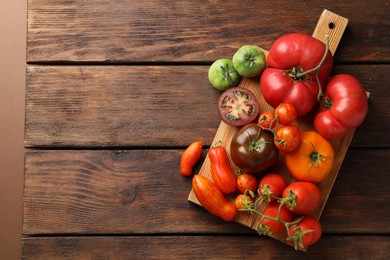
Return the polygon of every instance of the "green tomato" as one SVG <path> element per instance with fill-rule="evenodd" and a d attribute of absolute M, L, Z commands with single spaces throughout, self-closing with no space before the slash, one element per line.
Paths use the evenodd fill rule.
<path fill-rule="evenodd" d="M 208 77 L 211 84 L 217 89 L 222 91 L 235 86 L 239 83 L 241 77 L 234 67 L 232 61 L 228 59 L 217 59 L 210 67 L 208 73 Z"/>
<path fill-rule="evenodd" d="M 233 56 L 233 64 L 235 68 L 241 76 L 246 77 L 253 77 L 258 75 L 264 70 L 266 66 L 266 62 L 264 53 L 259 47 L 250 45 L 245 45 L 240 48 Z"/>

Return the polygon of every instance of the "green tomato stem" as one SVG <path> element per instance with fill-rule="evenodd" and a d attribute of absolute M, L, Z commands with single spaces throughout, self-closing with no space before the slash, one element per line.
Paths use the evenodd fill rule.
<path fill-rule="evenodd" d="M 309 70 L 303 72 L 299 72 L 296 74 L 296 78 L 301 78 L 305 76 L 310 73 L 314 72 L 318 72 L 322 66 L 323 62 L 324 62 L 326 57 L 328 53 L 329 43 L 329 35 L 326 35 L 325 38 L 325 52 L 321 60 L 317 66 Z"/>

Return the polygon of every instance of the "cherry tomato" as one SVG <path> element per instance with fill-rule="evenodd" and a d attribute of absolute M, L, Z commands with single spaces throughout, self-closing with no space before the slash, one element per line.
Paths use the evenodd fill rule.
<path fill-rule="evenodd" d="M 198 174 L 193 177 L 192 183 L 192 187 L 195 194 L 197 198 L 201 204 L 208 212 L 225 220 L 226 221 L 230 221 L 234 220 L 234 219 L 237 214 L 237 210 L 236 206 L 228 202 L 221 191 L 217 187 L 215 184 L 206 177 Z"/>
<path fill-rule="evenodd" d="M 285 163 L 290 173 L 295 179 L 303 181 L 320 182 L 326 178 L 330 174 L 334 164 L 334 150 L 330 142 L 318 133 L 313 131 L 305 131 L 301 133 L 302 142 L 298 149 L 292 152 L 285 154 Z"/>
<path fill-rule="evenodd" d="M 360 82 L 353 76 L 346 74 L 341 74 L 333 77 L 327 85 L 324 97 L 322 98 L 321 107 L 319 111 L 315 117 L 314 124 L 315 127 L 318 132 L 325 137 L 331 139 L 339 139 L 343 137 L 352 129 L 357 127 L 365 120 L 368 110 L 368 101 L 367 96 Z"/>
<path fill-rule="evenodd" d="M 287 239 L 293 245 L 296 250 L 302 250 L 307 249 L 307 247 L 317 242 L 320 238 L 322 234 L 322 228 L 320 222 L 316 219 L 310 215 L 306 215 L 302 221 L 296 225 L 291 226 L 289 227 L 290 235 Z"/>
<path fill-rule="evenodd" d="M 191 176 L 193 167 L 200 158 L 201 156 L 203 143 L 200 141 L 196 141 L 189 145 L 182 155 L 180 166 L 180 173 L 184 176 Z"/>
<path fill-rule="evenodd" d="M 256 177 L 250 174 L 246 173 L 241 173 L 237 178 L 237 188 L 240 193 L 245 193 L 246 189 L 247 190 L 254 192 L 255 192 L 258 186 L 257 182 Z"/>
<path fill-rule="evenodd" d="M 280 103 L 276 108 L 274 113 L 277 118 L 278 122 L 279 123 L 283 125 L 289 125 L 293 123 L 297 118 L 297 112 L 294 106 L 288 103 Z"/>
<path fill-rule="evenodd" d="M 293 219 L 293 213 L 288 210 L 284 207 L 281 207 L 280 211 L 279 211 L 280 203 L 276 201 L 273 201 L 266 205 L 266 206 L 263 212 L 264 215 L 267 216 L 274 218 L 277 218 L 279 213 L 279 219 L 285 222 L 291 222 Z M 286 230 L 285 225 L 281 222 L 273 219 L 265 218 L 261 218 L 260 224 L 259 224 L 258 228 L 258 232 L 263 235 L 276 235 Z"/>
<path fill-rule="evenodd" d="M 226 124 L 234 126 L 242 126 L 251 122 L 255 120 L 259 113 L 259 105 L 257 100 L 254 94 L 250 90 L 243 88 L 239 87 L 235 87 L 227 90 L 222 93 L 219 99 L 218 104 L 218 110 L 220 117 Z"/>
<path fill-rule="evenodd" d="M 307 182 L 297 181 L 288 185 L 284 190 L 282 194 L 283 201 L 288 201 L 285 203 L 285 207 L 292 212 L 303 215 L 308 214 L 315 210 L 319 205 L 321 198 L 321 192 L 319 188 L 312 182 Z"/>
<path fill-rule="evenodd" d="M 276 125 L 277 121 L 275 120 L 275 116 L 273 113 L 269 112 L 263 112 L 260 116 L 258 120 L 258 124 L 262 127 L 268 129 L 273 129 Z"/>
<path fill-rule="evenodd" d="M 261 129 L 256 123 L 250 123 L 240 128 L 240 129 L 232 138 L 230 145 L 230 152 L 231 158 L 237 167 L 248 173 L 254 174 L 262 172 L 268 169 L 275 164 L 278 156 L 278 151 L 275 146 L 273 140 L 273 135 L 270 131 Z"/>
<path fill-rule="evenodd" d="M 236 207 L 238 210 L 247 208 L 246 207 L 244 204 L 253 202 L 253 201 L 252 197 L 246 194 L 241 194 L 237 195 L 234 201 L 234 203 Z"/>
<path fill-rule="evenodd" d="M 222 145 L 218 145 L 210 148 L 208 154 L 210 161 L 211 174 L 214 182 L 217 187 L 225 194 L 229 194 L 233 192 L 237 189 L 237 185 L 235 176 L 228 162 L 227 153 L 225 149 Z"/>
<path fill-rule="evenodd" d="M 301 136 L 300 131 L 296 126 L 292 125 L 286 125 L 277 129 L 274 140 L 275 146 L 280 150 L 286 153 L 287 153 L 291 152 L 295 150 L 300 146 L 301 142 Z"/>
<path fill-rule="evenodd" d="M 264 98 L 271 106 L 275 108 L 281 103 L 287 103 L 291 104 L 296 108 L 298 116 L 304 115 L 310 111 L 317 102 L 317 96 L 319 92 L 319 86 L 316 79 L 317 72 L 321 86 L 325 86 L 326 81 L 333 67 L 333 59 L 330 51 L 326 50 L 326 44 L 311 36 L 303 34 L 294 33 L 285 35 L 277 39 L 270 48 L 267 63 L 268 67 L 263 71 L 260 81 L 260 88 Z M 318 72 L 310 70 L 315 68 L 320 65 Z M 324 61 L 320 64 L 323 57 L 325 57 Z"/>
<path fill-rule="evenodd" d="M 283 177 L 278 174 L 274 173 L 271 173 L 264 175 L 261 179 L 258 186 L 259 194 L 260 196 L 264 196 L 267 200 L 268 201 L 272 201 L 281 196 L 283 191 L 284 190 L 286 186 L 286 182 Z"/>

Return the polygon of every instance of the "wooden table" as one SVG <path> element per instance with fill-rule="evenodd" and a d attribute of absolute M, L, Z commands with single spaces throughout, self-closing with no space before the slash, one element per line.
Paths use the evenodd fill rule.
<path fill-rule="evenodd" d="M 288 258 L 311 259 L 315 257 L 334 259 L 385 259 L 390 257 L 390 197 L 389 193 L 390 125 L 390 47 L 389 1 L 377 0 L 367 1 L 359 0 L 346 4 L 339 1 L 313 1 L 309 3 L 286 1 L 209 1 L 103 0 L 97 1 L 29 0 L 28 4 L 25 160 L 25 181 L 23 235 L 23 258 L 28 259 L 274 259 Z M 350 19 L 336 54 L 333 74 L 348 73 L 355 75 L 370 93 L 368 118 L 357 129 L 321 218 L 324 233 L 322 238 L 306 252 L 295 251 L 290 247 L 271 238 L 258 236 L 256 232 L 235 222 L 225 222 L 187 200 L 192 180 L 179 175 L 179 162 L 184 149 L 196 139 L 205 142 L 202 157 L 195 170 L 199 170 L 220 122 L 215 105 L 220 93 L 209 85 L 207 71 L 211 63 L 218 58 L 229 57 L 243 44 L 255 44 L 267 50 L 278 37 L 291 32 L 311 33 L 324 8 Z"/>

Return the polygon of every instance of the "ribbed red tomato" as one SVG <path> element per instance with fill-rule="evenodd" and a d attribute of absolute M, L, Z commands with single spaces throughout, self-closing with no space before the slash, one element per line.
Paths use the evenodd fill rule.
<path fill-rule="evenodd" d="M 320 112 L 315 116 L 314 125 L 318 132 L 325 137 L 331 139 L 339 139 L 341 138 L 352 129 L 360 125 L 366 117 L 368 110 L 368 100 L 367 95 L 359 81 L 354 76 L 346 74 L 340 74 L 335 76 L 331 79 L 326 87 L 325 95 L 322 97 Z"/>
<path fill-rule="evenodd" d="M 267 67 L 261 75 L 260 84 L 261 91 L 267 103 L 275 108 L 281 103 L 287 103 L 291 104 L 296 108 L 298 116 L 308 113 L 317 102 L 317 96 L 319 92 L 319 86 L 316 79 L 317 72 L 321 86 L 325 86 L 326 81 L 333 67 L 333 59 L 331 53 L 326 50 L 324 43 L 313 37 L 308 35 L 297 33 L 285 35 L 276 40 L 271 47 L 267 60 L 268 69 Z M 318 71 L 311 71 L 315 68 L 320 65 Z M 325 58 L 321 64 L 323 56 Z"/>

